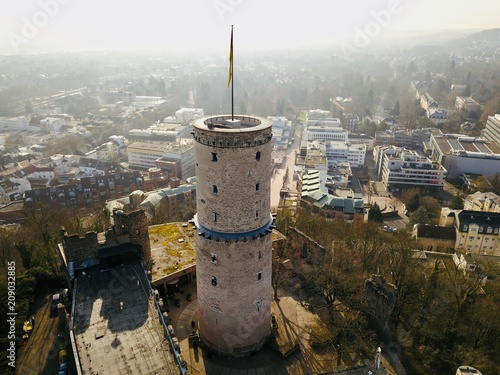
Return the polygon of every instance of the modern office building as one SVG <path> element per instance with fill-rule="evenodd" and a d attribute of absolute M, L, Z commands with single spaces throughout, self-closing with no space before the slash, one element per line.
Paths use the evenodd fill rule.
<path fill-rule="evenodd" d="M 466 173 L 489 175 L 500 172 L 500 146 L 494 141 L 488 141 L 483 139 L 455 134 L 448 134 L 436 135 L 432 134 L 429 142 L 425 146 L 426 152 L 431 160 L 439 163 L 448 170 L 448 177 L 456 177 Z"/>

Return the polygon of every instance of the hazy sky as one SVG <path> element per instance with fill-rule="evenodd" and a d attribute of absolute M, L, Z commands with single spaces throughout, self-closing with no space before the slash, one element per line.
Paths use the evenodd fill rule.
<path fill-rule="evenodd" d="M 227 48 L 231 23 L 235 25 L 235 45 L 242 49 L 267 49 L 337 40 L 341 38 L 350 43 L 362 43 L 367 40 L 362 34 L 373 40 L 401 30 L 419 30 L 484 29 L 500 27 L 500 0 L 453 1 L 449 0 L 310 0 L 305 1 L 283 0 L 40 0 L 3 1 L 0 7 L 0 53 L 15 53 L 46 49 L 55 50 L 124 49 L 139 50 L 155 48 L 193 50 L 211 48 L 216 50 Z"/>

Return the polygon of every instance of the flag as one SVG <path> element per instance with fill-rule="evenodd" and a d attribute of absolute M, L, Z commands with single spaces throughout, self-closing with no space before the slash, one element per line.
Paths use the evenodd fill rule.
<path fill-rule="evenodd" d="M 229 88 L 231 83 L 233 72 L 233 29 L 231 26 L 231 33 L 230 46 L 229 61 L 229 65 L 228 84 L 228 88 Z"/>

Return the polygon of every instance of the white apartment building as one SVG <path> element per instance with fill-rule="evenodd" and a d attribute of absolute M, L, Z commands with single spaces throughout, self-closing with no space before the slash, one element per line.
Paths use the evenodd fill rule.
<path fill-rule="evenodd" d="M 366 144 L 361 143 L 357 144 L 353 144 L 348 142 L 339 142 L 331 141 L 326 143 L 326 154 L 329 165 L 338 164 L 338 162 L 344 162 L 348 161 L 350 166 L 356 168 L 363 167 L 364 165 L 366 154 Z"/>
<path fill-rule="evenodd" d="M 63 118 L 47 117 L 41 120 L 40 121 L 40 130 L 50 132 L 59 132 L 64 125 L 66 125 L 66 121 Z"/>
<path fill-rule="evenodd" d="M 291 139 L 291 132 L 292 122 L 285 117 L 281 116 L 268 116 L 267 118 L 272 122 L 273 136 L 272 140 L 274 149 L 286 149 Z"/>
<path fill-rule="evenodd" d="M 442 188 L 444 185 L 444 181 L 447 171 L 437 163 L 434 163 L 427 158 L 420 156 L 415 152 L 406 150 L 394 155 L 384 154 L 382 164 L 382 182 L 388 190 L 398 191 L 401 189 L 409 187 L 432 188 Z"/>
<path fill-rule="evenodd" d="M 483 131 L 483 135 L 486 139 L 498 143 L 496 144 L 500 144 L 500 114 L 496 114 L 493 116 L 488 116 L 488 117 L 485 129 Z"/>
<path fill-rule="evenodd" d="M 464 201 L 464 210 L 475 211 L 491 212 L 500 213 L 500 197 L 492 192 L 484 192 L 477 191 L 477 192 L 467 195 Z"/>
<path fill-rule="evenodd" d="M 317 120 L 326 119 L 331 117 L 330 111 L 326 110 L 317 109 L 313 110 L 309 110 L 306 117 L 307 117 L 307 120 Z"/>
<path fill-rule="evenodd" d="M 375 171 L 378 177 L 381 177 L 382 173 L 382 169 L 384 161 L 385 155 L 396 155 L 402 152 L 404 149 L 400 147 L 392 146 L 376 146 L 375 148 L 374 146 L 373 157 L 375 165 Z"/>
<path fill-rule="evenodd" d="M 0 118 L 0 129 L 7 132 L 15 132 L 27 130 L 29 129 L 29 118 L 24 116 L 18 116 L 20 117 L 6 118 Z"/>
<path fill-rule="evenodd" d="M 119 147 L 115 142 L 109 141 L 97 147 L 93 150 L 86 153 L 85 157 L 102 161 L 111 161 L 119 155 Z"/>
<path fill-rule="evenodd" d="M 175 112 L 175 117 L 177 122 L 182 123 L 184 123 L 200 117 L 204 117 L 204 110 L 200 108 L 181 108 Z"/>
<path fill-rule="evenodd" d="M 479 109 L 480 105 L 473 99 L 469 95 L 468 97 L 464 96 L 457 96 L 456 99 L 455 104 L 455 108 L 458 110 L 463 110 L 467 112 L 473 112 Z"/>
<path fill-rule="evenodd" d="M 195 165 L 194 140 L 183 140 L 182 143 L 156 143 L 134 142 L 127 146 L 127 152 L 129 165 L 132 167 L 150 169 L 148 168 L 157 167 L 155 162 L 159 159 L 174 161 L 180 161 L 181 165 L 181 180 L 195 175 Z"/>

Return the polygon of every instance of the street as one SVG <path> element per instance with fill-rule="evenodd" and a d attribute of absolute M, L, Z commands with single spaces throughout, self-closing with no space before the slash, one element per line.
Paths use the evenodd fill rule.
<path fill-rule="evenodd" d="M 288 173 L 286 185 L 292 194 L 297 193 L 296 185 L 293 181 L 293 175 L 295 160 L 295 153 L 298 152 L 301 140 L 301 134 L 302 126 L 298 125 L 295 129 L 295 134 L 291 137 L 295 138 L 291 146 L 288 147 L 285 152 L 285 157 L 284 166 L 280 168 L 275 168 L 271 178 L 271 210 L 275 212 L 280 202 L 280 190 L 282 189 L 285 175 L 288 167 Z"/>

